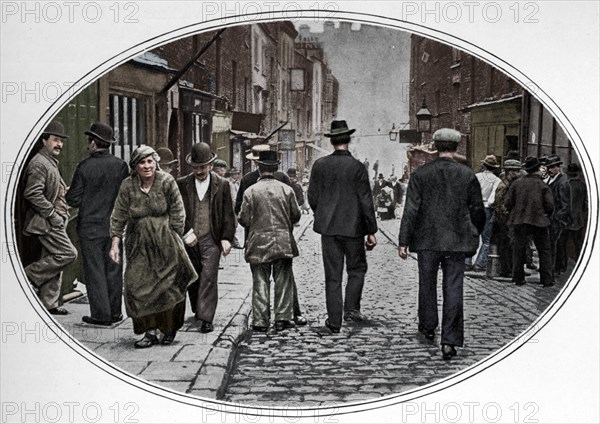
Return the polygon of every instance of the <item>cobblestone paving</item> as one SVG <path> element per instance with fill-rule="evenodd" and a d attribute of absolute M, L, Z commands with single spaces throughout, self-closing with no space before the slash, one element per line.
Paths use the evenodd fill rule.
<path fill-rule="evenodd" d="M 451 361 L 441 359 L 438 333 L 432 344 L 417 333 L 417 264 L 413 257 L 403 262 L 397 255 L 396 246 L 380 232 L 376 249 L 367 253 L 369 268 L 363 293 L 362 310 L 369 320 L 361 323 L 345 323 L 340 334 L 332 334 L 323 326 L 326 317 L 323 270 L 320 252 L 320 237 L 309 228 L 299 242 L 301 254 L 293 263 L 303 314 L 309 319 L 309 325 L 276 333 L 271 329 L 267 334 L 249 331 L 240 347 L 223 400 L 239 403 L 269 405 L 280 407 L 317 406 L 372 399 L 425 385 L 449 376 L 480 361 L 523 333 L 554 299 L 562 284 L 547 289 L 532 283 L 519 288 L 509 282 L 469 277 L 465 278 L 465 345 Z M 387 235 L 394 241 L 398 221 L 392 221 Z"/>

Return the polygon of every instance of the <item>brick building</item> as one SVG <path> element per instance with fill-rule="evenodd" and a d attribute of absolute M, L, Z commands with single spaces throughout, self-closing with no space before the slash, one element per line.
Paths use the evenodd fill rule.
<path fill-rule="evenodd" d="M 463 141 L 459 147 L 459 153 L 467 157 L 468 164 L 477 170 L 482 159 L 487 155 L 494 154 L 501 162 L 508 150 L 518 150 L 523 158 L 529 155 L 539 156 L 554 153 L 559 154 L 566 163 L 579 162 L 570 141 L 553 116 L 528 92 L 502 71 L 475 57 L 445 44 L 413 34 L 411 40 L 409 119 L 411 128 L 417 129 L 416 114 L 424 101 L 432 115 L 431 132 L 422 134 L 422 141 L 425 146 L 418 146 L 409 152 L 412 169 L 419 164 L 436 156 L 429 144 L 434 131 L 443 127 L 455 128 L 463 134 Z"/>

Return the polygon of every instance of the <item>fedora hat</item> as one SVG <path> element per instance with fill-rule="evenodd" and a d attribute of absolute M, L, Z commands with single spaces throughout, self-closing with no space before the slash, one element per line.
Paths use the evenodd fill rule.
<path fill-rule="evenodd" d="M 456 130 L 448 128 L 441 128 L 436 131 L 433 135 L 433 141 L 445 141 L 450 142 L 459 143 L 461 139 L 461 133 Z"/>
<path fill-rule="evenodd" d="M 91 125 L 89 130 L 84 132 L 84 134 L 104 142 L 111 144 L 115 142 L 115 140 L 113 137 L 113 129 L 109 126 L 100 122 L 96 122 Z"/>
<path fill-rule="evenodd" d="M 62 123 L 58 121 L 51 121 L 45 129 L 43 133 L 44 134 L 49 135 L 53 135 L 62 138 L 68 138 L 69 136 L 65 134 L 65 132 L 64 127 Z"/>
<path fill-rule="evenodd" d="M 513 159 L 508 159 L 504 161 L 504 169 L 507 170 L 519 170 L 523 167 L 520 161 Z"/>
<path fill-rule="evenodd" d="M 558 155 L 554 154 L 547 156 L 545 166 L 548 167 L 554 166 L 555 165 L 559 166 L 563 164 L 563 163 Z"/>
<path fill-rule="evenodd" d="M 165 147 L 161 147 L 156 150 L 156 152 L 159 156 L 160 158 L 159 165 L 163 166 L 167 166 L 175 164 L 178 161 L 174 157 L 173 153 L 170 149 Z"/>
<path fill-rule="evenodd" d="M 259 153 L 259 157 L 256 161 L 256 163 L 269 166 L 279 165 L 280 161 L 279 162 L 277 152 L 269 150 L 267 151 L 262 151 Z"/>
<path fill-rule="evenodd" d="M 498 168 L 499 166 L 495 155 L 487 155 L 481 162 L 481 164 L 487 167 L 492 168 Z"/>
<path fill-rule="evenodd" d="M 193 145 L 191 153 L 186 156 L 186 161 L 189 165 L 194 166 L 203 166 L 212 163 L 216 159 L 216 155 L 210 151 L 210 147 L 207 143 L 201 142 Z"/>
<path fill-rule="evenodd" d="M 538 158 L 536 157 L 527 157 L 524 164 L 523 165 L 523 170 L 524 168 L 527 172 L 531 172 L 539 168 L 542 164 Z"/>
<path fill-rule="evenodd" d="M 338 120 L 340 121 L 333 120 L 330 127 L 330 132 L 323 135 L 326 137 L 333 137 L 343 135 L 350 135 L 354 133 L 356 129 L 349 129 L 345 120 Z"/>
<path fill-rule="evenodd" d="M 260 144 L 253 146 L 248 152 L 247 150 L 246 158 L 250 160 L 257 160 L 259 157 L 259 153 L 262 151 L 266 151 L 270 150 L 270 146 L 266 144 Z"/>

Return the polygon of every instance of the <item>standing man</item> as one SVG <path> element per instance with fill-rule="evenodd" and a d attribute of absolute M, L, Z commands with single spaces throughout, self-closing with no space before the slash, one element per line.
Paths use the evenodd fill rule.
<path fill-rule="evenodd" d="M 346 121 L 332 121 L 330 133 L 324 134 L 328 138 L 335 149 L 333 153 L 317 160 L 313 165 L 307 194 L 309 203 L 314 213 L 314 231 L 321 235 L 325 280 L 326 303 L 328 318 L 324 323 L 332 333 L 339 333 L 342 325 L 342 318 L 347 321 L 361 321 L 365 319 L 361 312 L 360 305 L 367 266 L 365 242 L 369 250 L 376 246 L 377 225 L 368 173 L 363 164 L 352 156 L 348 149 L 354 129 L 349 129 Z M 344 299 L 342 295 L 342 283 L 344 259 L 348 276 Z"/>
<path fill-rule="evenodd" d="M 161 147 L 157 149 L 156 148 L 156 152 L 160 158 L 160 161 L 158 162 L 159 166 L 162 171 L 172 175 L 175 177 L 176 175 L 176 169 L 178 160 L 174 156 L 172 152 L 169 148 L 165 147 Z"/>
<path fill-rule="evenodd" d="M 485 225 L 481 237 L 481 245 L 475 263 L 471 269 L 478 272 L 485 271 L 487 267 L 487 259 L 490 242 L 492 235 L 494 215 L 494 210 L 492 206 L 494 202 L 495 194 L 497 188 L 500 180 L 494 173 L 499 168 L 495 155 L 488 155 L 481 162 L 481 172 L 477 173 L 476 176 L 480 185 L 484 204 L 485 218 L 486 216 Z M 470 265 L 470 257 L 466 263 Z"/>
<path fill-rule="evenodd" d="M 510 211 L 508 225 L 513 227 L 512 233 L 514 237 L 512 281 L 518 286 L 525 285 L 524 267 L 526 260 L 526 248 L 532 238 L 538 252 L 540 280 L 544 287 L 554 286 L 554 274 L 552 268 L 551 246 L 548 229 L 551 223 L 550 219 L 554 206 L 552 191 L 542 180 L 541 162 L 535 157 L 529 157 L 525 162 L 523 167 L 527 173 L 512 183 L 504 202 L 506 209 Z"/>
<path fill-rule="evenodd" d="M 462 135 L 454 129 L 443 128 L 436 131 L 432 137 L 439 155 L 437 159 L 420 167 L 413 172 L 409 183 L 399 235 L 398 254 L 403 259 L 407 258 L 407 247 L 418 254 L 419 282 L 418 309 L 419 330 L 428 340 L 433 341 L 438 323 L 437 296 L 437 275 L 441 264 L 443 276 L 442 281 L 443 298 L 441 348 L 443 359 L 448 360 L 457 354 L 455 346 L 463 346 L 464 340 L 463 296 L 463 282 L 465 267 L 465 258 L 473 254 L 477 249 L 480 234 L 485 224 L 485 215 L 479 182 L 471 169 L 456 162 L 453 157 Z"/>
<path fill-rule="evenodd" d="M 290 180 L 290 186 L 293 190 L 296 197 L 297 202 L 300 207 L 304 204 L 305 199 L 304 198 L 304 192 L 302 187 L 299 183 L 297 177 L 297 173 L 296 168 L 290 168 L 287 170 L 287 174 Z M 294 226 L 299 226 L 299 220 Z"/>
<path fill-rule="evenodd" d="M 78 208 L 77 229 L 83 262 L 84 277 L 90 308 L 90 316 L 83 316 L 82 321 L 91 324 L 108 326 L 123 319 L 121 311 L 123 282 L 123 262 L 115 263 L 108 255 L 111 248 L 110 225 L 110 217 L 121 183 L 129 175 L 129 167 L 124 161 L 113 156 L 109 151 L 110 144 L 114 143 L 113 130 L 110 126 L 98 122 L 93 124 L 85 133 L 88 137 L 88 149 L 90 156 L 79 163 L 74 173 L 70 187 L 66 194 L 66 201 L 71 207 Z"/>
<path fill-rule="evenodd" d="M 573 240 L 575 257 L 578 258 L 581 252 L 585 235 L 584 231 L 586 225 L 588 212 L 588 200 L 587 191 L 585 183 L 581 180 L 580 175 L 581 169 L 579 165 L 575 163 L 570 163 L 567 168 L 567 173 L 571 190 L 571 215 L 570 224 L 564 232 L 564 237 L 561 237 L 564 248 L 562 249 L 563 255 L 561 261 L 562 269 L 566 270 L 568 262 L 567 252 L 566 246 L 569 240 Z"/>
<path fill-rule="evenodd" d="M 547 170 L 547 183 L 552 191 L 554 202 L 554 211 L 551 217 L 550 237 L 553 273 L 560 274 L 566 271 L 566 264 L 563 265 L 556 259 L 563 254 L 558 251 L 559 243 L 562 233 L 566 230 L 570 223 L 571 217 L 571 186 L 567 176 L 561 173 L 561 169 L 562 161 L 558 155 L 554 154 L 547 157 L 545 165 Z"/>
<path fill-rule="evenodd" d="M 69 136 L 64 133 L 64 127 L 59 121 L 53 121 L 46 128 L 39 139 L 42 145 L 40 150 L 27 165 L 24 197 L 28 203 L 23 232 L 27 235 L 37 236 L 42 246 L 41 258 L 25 267 L 25 272 L 29 280 L 37 289 L 39 298 L 44 306 L 52 315 L 65 315 L 69 313 L 65 308 L 59 306 L 59 300 L 61 288 L 61 275 L 63 270 L 77 258 L 77 252 L 66 232 L 66 228 L 68 217 L 68 206 L 65 199 L 66 187 L 58 168 L 58 157 L 61 152 L 64 141 Z"/>
<path fill-rule="evenodd" d="M 218 301 L 218 274 L 220 255 L 226 256 L 230 253 L 235 232 L 235 219 L 230 191 L 229 182 L 212 171 L 212 164 L 216 157 L 208 144 L 201 142 L 194 145 L 190 154 L 186 155 L 186 161 L 193 169 L 192 173 L 177 180 L 184 204 L 186 219 L 184 231 L 187 249 L 191 260 L 199 276 L 198 280 L 188 287 L 188 291 L 192 310 L 201 322 L 200 332 L 208 333 L 214 330 L 213 321 Z"/>
<path fill-rule="evenodd" d="M 293 189 L 273 177 L 279 164 L 276 151 L 262 151 L 257 162 L 261 176 L 258 182 L 247 189 L 244 194 L 240 216 L 240 224 L 249 230 L 249 234 L 245 254 L 246 261 L 250 263 L 253 279 L 252 309 L 253 313 L 253 329 L 257 331 L 268 331 L 270 318 L 270 279 L 272 273 L 274 282 L 274 296 L 275 330 L 280 331 L 293 326 L 293 301 L 294 279 L 291 259 L 299 254 L 296 242 L 293 235 L 293 225 L 300 220 L 301 214 Z"/>
<path fill-rule="evenodd" d="M 255 169 L 242 177 L 234 209 L 236 214 L 240 213 L 244 194 L 247 189 L 258 181 L 260 177 L 260 173 L 258 169 Z M 308 321 L 302 314 L 299 302 L 296 283 L 294 278 L 293 287 L 293 320 L 296 325 L 306 325 Z M 256 161 L 259 159 L 261 152 L 270 151 L 270 146 L 266 144 L 253 146 L 250 153 L 246 155 L 246 158 L 252 161 Z M 277 180 L 291 187 L 290 178 L 282 172 L 276 170 L 273 173 L 273 177 Z"/>
<path fill-rule="evenodd" d="M 225 178 L 226 171 L 228 167 L 228 165 L 226 161 L 219 159 L 215 159 L 213 163 L 213 172 L 217 174 L 219 176 L 223 178 Z"/>

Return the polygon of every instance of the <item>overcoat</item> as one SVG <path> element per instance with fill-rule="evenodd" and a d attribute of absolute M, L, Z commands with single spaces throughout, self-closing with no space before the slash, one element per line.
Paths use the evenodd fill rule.
<path fill-rule="evenodd" d="M 210 186 L 209 190 L 210 194 L 209 210 L 210 220 L 210 232 L 214 242 L 222 249 L 221 240 L 232 241 L 235 235 L 235 216 L 233 210 L 229 181 L 212 172 L 210 174 Z M 176 180 L 181 194 L 186 213 L 185 226 L 184 233 L 193 228 L 195 208 L 194 207 L 194 196 L 197 196 L 194 173 Z"/>
<path fill-rule="evenodd" d="M 372 194 L 367 171 L 362 163 L 356 159 L 346 150 L 335 150 L 332 154 L 318 159 L 313 165 L 307 195 L 309 204 L 314 213 L 314 231 L 326 236 L 360 237 L 377 232 L 377 227 Z"/>
<path fill-rule="evenodd" d="M 571 185 L 569 184 L 568 177 L 564 174 L 560 173 L 556 177 L 549 185 L 552 191 L 554 203 L 554 210 L 550 219 L 561 228 L 565 228 L 570 224 L 571 216 Z"/>
<path fill-rule="evenodd" d="M 300 220 L 301 214 L 293 189 L 287 185 L 271 177 L 262 178 L 245 191 L 239 217 L 240 224 L 249 229 L 245 255 L 246 261 L 251 264 L 264 263 L 279 259 L 288 259 L 298 256 L 299 252 L 293 233 L 293 225 Z"/>
<path fill-rule="evenodd" d="M 585 183 L 578 177 L 570 177 L 569 182 L 571 186 L 571 222 L 568 228 L 571 230 L 579 230 L 586 224 L 588 208 L 587 191 Z"/>
<path fill-rule="evenodd" d="M 409 182 L 399 236 L 399 245 L 408 246 L 411 251 L 420 251 L 424 250 L 446 252 L 463 252 L 470 256 L 478 249 L 479 236 L 485 224 L 485 215 L 480 185 L 473 171 L 451 158 L 441 157 L 416 169 L 413 173 Z"/>
<path fill-rule="evenodd" d="M 244 175 L 240 181 L 239 190 L 238 190 L 234 207 L 234 211 L 237 215 L 240 213 L 243 196 L 246 190 L 251 186 L 257 182 L 260 177 L 260 174 L 258 170 L 254 170 Z M 274 178 L 290 186 L 290 179 L 286 174 L 279 171 L 274 172 Z"/>
<path fill-rule="evenodd" d="M 510 214 L 507 225 L 519 225 L 526 224 L 538 227 L 547 227 L 551 224 L 550 219 L 554 209 L 554 203 L 552 191 L 548 185 L 544 183 L 540 175 L 533 173 L 519 178 L 511 184 L 508 193 L 504 202 L 505 207 L 510 211 Z"/>

